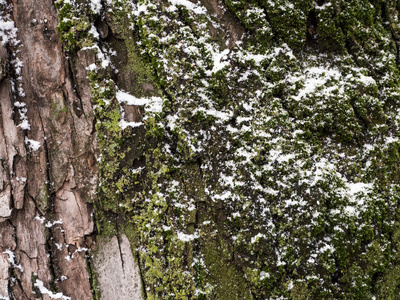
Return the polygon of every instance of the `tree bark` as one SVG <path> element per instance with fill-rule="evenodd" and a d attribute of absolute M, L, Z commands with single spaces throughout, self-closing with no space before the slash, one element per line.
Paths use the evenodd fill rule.
<path fill-rule="evenodd" d="M 1 279 L 4 284 L 0 294 L 15 299 L 51 298 L 53 291 L 57 290 L 74 299 L 92 299 L 86 259 L 87 252 L 93 242 L 93 202 L 95 198 L 97 175 L 96 159 L 98 152 L 94 127 L 94 116 L 89 87 L 81 84 L 80 88 L 86 90 L 86 94 L 78 95 L 70 67 L 57 31 L 58 17 L 56 9 L 51 1 L 13 1 L 6 10 L 6 5 L 2 5 L 4 15 L 9 13 L 18 31 L 17 39 L 20 43 L 12 42 L 2 46 L 2 61 L 8 70 L 1 82 L 2 137 L 1 150 L 2 172 L 2 211 L 1 236 L 2 264 L 12 260 L 11 269 Z M 30 129 L 23 129 L 20 124 L 27 119 Z M 44 283 L 44 288 L 39 288 L 40 283 Z"/>
<path fill-rule="evenodd" d="M 398 1 L 360 0 L 343 1 L 281 0 L 274 1 L 166 0 L 111 1 L 83 0 L 0 0 L 0 280 L 0 299 L 264 299 L 397 298 L 400 292 L 399 220 L 400 140 L 400 96 Z"/>

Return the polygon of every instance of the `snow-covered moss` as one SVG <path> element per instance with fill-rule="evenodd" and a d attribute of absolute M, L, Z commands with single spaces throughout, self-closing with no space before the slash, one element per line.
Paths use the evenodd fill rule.
<path fill-rule="evenodd" d="M 394 23 L 396 8 L 385 3 L 366 1 L 225 1 L 226 7 L 234 13 L 247 30 L 242 41 L 231 46 L 223 38 L 224 24 L 199 3 L 183 0 L 153 1 L 141 0 L 136 3 L 125 1 L 106 4 L 113 32 L 123 39 L 130 55 L 131 73 L 146 81 L 152 81 L 158 89 L 148 94 L 139 88 L 130 90 L 134 104 L 144 111 L 141 121 L 121 128 L 121 104 L 117 96 L 118 87 L 109 68 L 94 67 L 90 78 L 96 109 L 98 139 L 101 153 L 98 216 L 100 234 L 115 234 L 124 229 L 138 256 L 148 299 L 259 299 L 285 297 L 290 298 L 385 298 L 398 293 L 398 229 L 400 144 L 399 139 L 399 77 Z M 162 107 L 152 107 L 150 96 L 163 100 Z"/>
<path fill-rule="evenodd" d="M 93 22 L 99 14 L 100 10 L 99 5 L 95 5 L 90 1 L 64 0 L 58 0 L 55 4 L 59 12 L 59 21 L 58 30 L 66 50 L 71 52 L 79 50 L 81 48 L 91 46 L 94 40 L 98 38 L 98 34 L 93 25 Z"/>

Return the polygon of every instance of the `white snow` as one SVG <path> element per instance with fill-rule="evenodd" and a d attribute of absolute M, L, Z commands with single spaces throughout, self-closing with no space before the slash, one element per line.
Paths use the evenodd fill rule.
<path fill-rule="evenodd" d="M 386 137 L 385 138 L 385 144 L 397 143 L 399 142 L 399 138 L 397 137 L 388 136 Z"/>
<path fill-rule="evenodd" d="M 100 35 L 99 34 L 95 26 L 93 25 L 95 24 L 92 24 L 90 30 L 89 29 L 89 34 L 94 35 L 92 36 L 96 39 L 98 39 Z"/>
<path fill-rule="evenodd" d="M 87 67 L 86 68 L 87 71 L 95 71 L 97 68 L 96 64 L 94 63 L 92 64 Z"/>
<path fill-rule="evenodd" d="M 150 100 L 149 101 L 145 107 L 145 110 L 149 112 L 157 113 L 161 113 L 162 111 L 163 99 L 159 97 L 152 97 L 148 99 Z"/>
<path fill-rule="evenodd" d="M 327 244 L 326 243 L 323 247 L 318 250 L 319 253 L 323 253 L 327 251 L 330 251 L 332 253 L 335 251 L 333 247 L 331 245 Z"/>
<path fill-rule="evenodd" d="M 144 167 L 139 167 L 135 169 L 133 169 L 131 170 L 133 174 L 135 174 L 139 173 L 144 169 L 146 168 Z"/>
<path fill-rule="evenodd" d="M 122 91 L 118 91 L 116 94 L 117 99 L 121 105 L 123 103 L 130 105 L 145 106 L 145 110 L 149 111 L 150 112 L 161 112 L 162 110 L 162 106 L 163 102 L 162 98 L 158 97 L 140 98 L 133 96 L 128 93 Z"/>
<path fill-rule="evenodd" d="M 23 130 L 30 130 L 30 125 L 27 119 L 23 119 L 21 123 L 17 126 L 19 127 Z M 22 117 L 21 118 L 22 120 Z"/>
<path fill-rule="evenodd" d="M 144 105 L 148 103 L 148 99 L 146 98 L 137 98 L 133 96 L 128 93 L 121 91 L 117 91 L 116 94 L 117 99 L 119 102 L 120 103 L 125 103 L 128 105 L 136 105 L 140 106 Z"/>
<path fill-rule="evenodd" d="M 23 63 L 18 57 L 16 58 L 12 61 L 12 65 L 13 64 L 16 74 L 17 75 L 21 75 L 22 67 L 23 67 Z"/>
<path fill-rule="evenodd" d="M 233 112 L 231 111 L 225 112 L 223 111 L 210 108 L 211 109 L 205 109 L 202 107 L 198 108 L 197 108 L 192 111 L 192 115 L 194 115 L 198 112 L 202 112 L 207 115 L 215 117 L 217 119 L 218 119 L 217 123 L 228 121 L 233 117 Z"/>
<path fill-rule="evenodd" d="M 226 49 L 223 51 L 222 52 L 214 51 L 211 48 L 209 49 L 212 54 L 213 58 L 213 69 L 210 71 L 206 71 L 206 74 L 209 76 L 213 75 L 212 74 L 217 72 L 221 70 L 227 66 L 230 66 L 230 64 L 227 58 L 230 51 L 229 49 Z"/>
<path fill-rule="evenodd" d="M 345 207 L 344 208 L 344 213 L 345 211 L 346 215 L 351 216 L 355 216 L 357 215 L 356 210 L 357 209 L 353 206 L 347 206 Z"/>
<path fill-rule="evenodd" d="M 303 88 L 300 91 L 297 96 L 294 97 L 294 99 L 299 100 L 306 97 L 311 94 L 315 93 L 315 92 L 318 87 L 322 87 L 326 84 L 328 80 L 335 80 L 339 81 L 341 78 L 341 74 L 337 69 L 320 67 L 312 67 L 305 70 L 305 79 Z M 296 78 L 290 76 L 289 82 Z M 325 90 L 328 92 L 328 89 Z"/>
<path fill-rule="evenodd" d="M 365 192 L 372 188 L 372 184 L 367 184 L 360 182 L 358 183 L 348 183 L 349 193 L 352 195 L 354 195 L 361 192 Z"/>
<path fill-rule="evenodd" d="M 45 218 L 43 217 L 36 216 L 34 219 L 38 220 L 43 224 L 45 222 Z"/>
<path fill-rule="evenodd" d="M 15 263 L 15 256 L 14 252 L 8 249 L 7 250 L 3 252 L 3 253 L 7 254 L 9 258 L 8 259 L 10 263 L 13 267 L 18 269 L 22 272 L 24 272 L 24 268 L 20 265 Z"/>
<path fill-rule="evenodd" d="M 18 102 L 14 102 L 14 106 L 18 108 L 26 107 L 26 103 L 17 101 Z"/>
<path fill-rule="evenodd" d="M 63 224 L 63 223 L 62 219 L 58 220 L 52 222 L 48 221 L 45 226 L 45 227 L 50 228 L 55 225 L 58 224 Z"/>
<path fill-rule="evenodd" d="M 45 227 L 50 228 L 55 225 L 58 224 L 63 224 L 63 220 L 61 219 L 58 220 L 52 222 L 50 221 L 47 221 L 46 225 L 45 223 Z M 36 216 L 35 219 L 40 221 L 41 223 L 42 224 L 46 222 L 46 219 L 43 217 Z"/>
<path fill-rule="evenodd" d="M 187 9 L 194 12 L 196 14 L 204 14 L 207 12 L 205 8 L 195 4 L 187 0 L 169 0 L 169 1 L 172 5 L 176 6 L 178 5 L 183 6 Z M 173 8 L 172 9 L 173 11 Z"/>
<path fill-rule="evenodd" d="M 158 113 L 162 112 L 162 107 L 163 101 L 161 97 L 138 98 L 125 92 L 120 90 L 121 91 L 117 91 L 116 96 L 117 99 L 120 104 L 133 105 L 140 106 L 144 106 L 146 112 Z M 121 106 L 121 119 L 119 123 L 121 129 L 126 129 L 128 126 L 133 128 L 138 127 L 145 124 L 142 122 L 127 122 L 124 120 L 125 112 Z"/>
<path fill-rule="evenodd" d="M 25 138 L 25 143 L 29 148 L 31 151 L 35 151 L 39 150 L 40 146 L 41 146 L 40 142 L 30 139 L 29 140 L 26 136 Z"/>
<path fill-rule="evenodd" d="M 260 281 L 261 281 L 267 278 L 270 278 L 270 274 L 266 272 L 262 271 L 260 273 Z"/>
<path fill-rule="evenodd" d="M 358 75 L 361 81 L 362 82 L 366 85 L 368 86 L 369 85 L 376 85 L 376 82 L 372 77 L 363 75 L 364 74 L 360 73 Z"/>
<path fill-rule="evenodd" d="M 294 285 L 293 286 L 293 281 L 290 281 L 288 285 L 288 290 L 289 290 L 293 289 Z"/>
<path fill-rule="evenodd" d="M 8 15 L 6 16 L 0 16 L 0 39 L 3 44 L 7 44 L 10 40 L 11 39 L 15 39 L 17 36 L 18 29 L 14 26 L 14 22 L 10 19 Z"/>
<path fill-rule="evenodd" d="M 316 5 L 315 8 L 321 10 L 326 9 L 326 8 L 331 6 L 332 4 L 331 2 L 327 2 L 320 6 Z"/>
<path fill-rule="evenodd" d="M 126 122 L 125 120 L 121 119 L 119 123 L 120 128 L 124 130 L 125 129 L 128 127 L 130 127 L 134 128 L 139 127 L 145 124 L 142 122 Z"/>
<path fill-rule="evenodd" d="M 242 54 L 242 59 L 247 60 L 251 60 L 255 62 L 256 66 L 259 66 L 261 62 L 267 58 L 269 57 L 267 55 L 257 54 L 247 53 L 243 55 Z"/>
<path fill-rule="evenodd" d="M 251 240 L 251 244 L 253 244 L 259 240 L 261 238 L 265 238 L 267 237 L 263 234 L 259 233 L 257 235 L 252 237 Z"/>
<path fill-rule="evenodd" d="M 40 291 L 42 295 L 47 295 L 52 299 L 58 299 L 67 300 L 71 300 L 71 297 L 64 296 L 63 293 L 60 292 L 55 294 L 51 291 L 46 288 L 41 280 L 37 279 L 35 280 L 34 286 L 38 288 Z"/>
<path fill-rule="evenodd" d="M 90 5 L 92 11 L 96 14 L 100 14 L 102 6 L 101 1 L 102 0 L 91 0 Z"/>
<path fill-rule="evenodd" d="M 199 236 L 198 234 L 186 234 L 181 232 L 177 232 L 177 236 L 179 240 L 186 242 L 192 241 L 193 240 L 200 237 Z"/>

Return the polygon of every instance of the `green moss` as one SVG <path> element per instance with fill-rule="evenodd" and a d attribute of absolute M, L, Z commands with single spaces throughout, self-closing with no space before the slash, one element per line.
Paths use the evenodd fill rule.
<path fill-rule="evenodd" d="M 208 277 L 209 282 L 212 282 L 213 288 L 211 294 L 213 299 L 253 299 L 246 281 L 242 272 L 238 270 L 235 262 L 232 258 L 232 249 L 221 239 L 216 237 L 212 238 L 205 238 L 202 244 L 202 251 L 207 270 L 203 276 Z"/>
<path fill-rule="evenodd" d="M 341 28 L 337 24 L 337 12 L 335 9 L 335 5 L 331 5 L 322 10 L 317 10 L 317 17 L 319 20 L 317 30 L 319 40 L 322 46 L 332 51 L 337 51 L 341 52 L 345 51 L 345 36 Z"/>
<path fill-rule="evenodd" d="M 229 0 L 224 3 L 235 13 L 235 14 L 244 25 L 246 29 L 250 31 L 254 36 L 254 45 L 258 44 L 258 46 L 267 47 L 270 45 L 274 37 L 273 29 L 271 27 L 269 21 L 268 14 L 266 14 L 263 8 L 258 6 L 257 1 L 233 1 Z"/>
<path fill-rule="evenodd" d="M 98 279 L 98 275 L 94 269 L 93 262 L 93 257 L 95 257 L 97 252 L 96 250 L 91 253 L 91 256 L 86 256 L 85 259 L 86 263 L 86 267 L 88 271 L 90 284 L 92 296 L 93 296 L 93 300 L 100 300 L 101 298 L 101 292 L 99 286 Z"/>
<path fill-rule="evenodd" d="M 37 204 L 38 207 L 42 214 L 45 214 L 46 210 L 47 212 L 49 201 L 49 188 L 47 184 L 43 184 L 40 188 L 39 190 L 39 194 L 35 197 Z"/>
<path fill-rule="evenodd" d="M 97 16 L 90 10 L 90 1 L 82 1 L 73 5 L 69 2 L 65 3 L 63 0 L 59 0 L 54 4 L 59 11 L 59 24 L 57 28 L 64 46 L 65 50 L 71 53 L 78 50 L 83 47 L 91 46 L 94 40 L 93 35 L 89 33 L 91 26 L 91 24 Z"/>

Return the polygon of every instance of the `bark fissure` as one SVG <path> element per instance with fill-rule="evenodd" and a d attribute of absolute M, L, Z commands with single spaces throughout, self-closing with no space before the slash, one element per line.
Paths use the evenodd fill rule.
<path fill-rule="evenodd" d="M 40 122 L 43 135 L 43 144 L 45 159 L 45 183 L 47 191 L 48 197 L 47 203 L 46 204 L 45 209 L 52 217 L 53 213 L 54 205 L 54 201 L 51 200 L 53 200 L 55 196 L 54 192 L 52 188 L 51 179 L 52 181 L 51 175 L 51 171 L 50 156 L 47 139 L 45 132 L 46 132 L 44 127 L 42 118 L 40 113 L 40 111 L 38 115 Z"/>
<path fill-rule="evenodd" d="M 119 250 L 119 254 L 122 266 L 123 273 L 125 274 L 125 264 L 123 254 L 121 247 L 121 239 L 120 234 L 122 234 L 122 232 L 120 232 L 119 227 L 118 221 L 116 221 L 117 237 L 118 248 Z"/>
<path fill-rule="evenodd" d="M 73 90 L 77 97 L 79 101 L 79 111 L 75 110 L 76 115 L 80 118 L 80 114 L 83 114 L 86 119 L 86 115 L 84 110 L 83 105 L 82 99 L 79 91 L 77 87 L 77 84 L 75 76 L 76 76 L 73 71 L 73 69 L 71 65 L 72 63 L 70 59 L 69 58 L 67 62 L 69 74 L 71 74 L 70 78 L 71 76 L 73 86 Z"/>
<path fill-rule="evenodd" d="M 146 283 L 144 277 L 144 273 L 142 264 L 140 262 L 140 257 L 138 253 L 137 253 L 135 257 L 136 260 L 138 264 L 140 279 L 141 285 L 142 283 L 142 288 L 143 300 L 147 300 L 148 298 L 146 286 Z"/>

